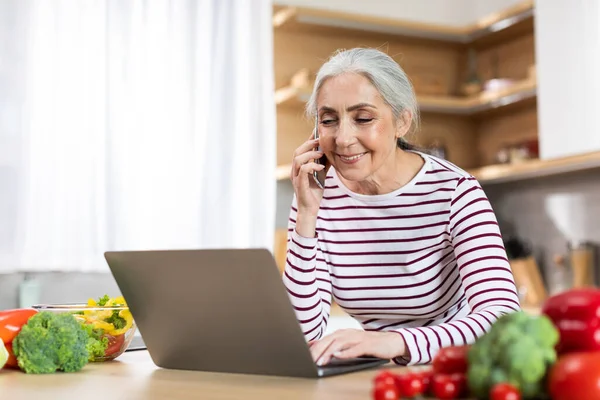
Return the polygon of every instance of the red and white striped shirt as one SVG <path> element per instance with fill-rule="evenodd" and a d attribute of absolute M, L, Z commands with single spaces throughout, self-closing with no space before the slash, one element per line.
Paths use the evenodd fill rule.
<path fill-rule="evenodd" d="M 441 347 L 472 343 L 486 331 L 500 315 L 521 309 L 519 300 L 496 217 L 484 191 L 474 177 L 447 161 L 420 152 L 426 163 L 409 184 L 391 193 L 380 195 L 364 195 L 351 192 L 339 179 L 334 169 L 330 169 L 317 219 L 316 238 L 301 237 L 295 230 L 296 200 L 294 196 L 289 222 L 287 259 L 283 279 L 306 339 L 312 340 L 321 338 L 326 329 L 332 299 L 367 331 L 397 331 L 405 340 L 411 356 L 394 359 L 395 363 L 412 365 L 430 362 Z"/>

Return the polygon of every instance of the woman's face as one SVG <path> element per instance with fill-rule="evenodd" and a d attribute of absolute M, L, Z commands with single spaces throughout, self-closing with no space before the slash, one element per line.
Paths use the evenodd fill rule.
<path fill-rule="evenodd" d="M 363 75 L 352 73 L 346 73 L 328 79 L 322 86 L 317 98 L 317 108 L 319 123 L 320 146 L 336 170 L 345 180 L 357 182 L 370 181 L 376 183 L 395 171 L 395 155 L 397 147 L 396 139 L 405 134 L 409 125 L 401 122 L 396 123 L 391 109 L 383 100 L 376 88 Z"/>

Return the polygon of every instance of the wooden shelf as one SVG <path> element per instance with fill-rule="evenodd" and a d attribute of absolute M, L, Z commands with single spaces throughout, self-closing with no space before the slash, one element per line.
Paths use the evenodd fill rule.
<path fill-rule="evenodd" d="M 516 104 L 535 97 L 537 93 L 537 83 L 535 79 L 526 79 L 515 83 L 508 88 L 496 91 L 483 92 L 474 96 L 464 97 L 440 96 L 418 96 L 420 112 L 430 112 L 459 115 L 473 115 L 482 112 Z M 304 106 L 310 95 L 312 86 L 307 68 L 297 72 L 293 77 L 289 85 L 276 90 L 275 95 L 276 105 Z"/>
<path fill-rule="evenodd" d="M 293 7 L 274 7 L 273 24 L 275 29 L 298 30 L 313 30 L 319 27 L 331 29 L 346 29 L 375 32 L 455 43 L 473 44 L 481 40 L 485 40 L 493 36 L 502 35 L 506 37 L 507 33 L 514 30 L 522 33 L 524 24 L 528 30 L 533 29 L 534 5 L 533 0 L 525 0 L 511 7 L 488 16 L 471 25 L 465 26 L 450 26 L 425 23 L 330 10 L 315 8 Z"/>
<path fill-rule="evenodd" d="M 493 184 L 517 181 L 539 177 L 557 175 L 566 173 L 600 168 L 600 152 L 593 152 L 584 154 L 560 158 L 545 160 L 528 160 L 520 163 L 488 166 L 468 171 L 483 184 Z"/>
<path fill-rule="evenodd" d="M 529 160 L 518 163 L 487 166 L 475 169 L 467 170 L 482 184 L 494 184 L 519 181 L 539 177 L 557 175 L 572 172 L 588 170 L 600 168 L 600 151 L 561 158 L 546 160 Z M 285 164 L 277 167 L 276 176 L 277 180 L 282 180 L 289 179 L 291 164 Z"/>
<path fill-rule="evenodd" d="M 420 111 L 425 112 L 434 112 L 447 114 L 464 115 L 472 115 L 489 110 L 496 109 L 519 103 L 537 96 L 537 83 L 535 79 L 528 79 L 520 81 L 505 89 L 496 91 L 483 92 L 477 95 L 466 97 L 418 96 Z"/>
<path fill-rule="evenodd" d="M 279 180 L 283 180 L 290 179 L 291 167 L 291 162 L 290 164 L 286 164 L 278 165 L 276 169 L 276 178 L 279 182 Z"/>

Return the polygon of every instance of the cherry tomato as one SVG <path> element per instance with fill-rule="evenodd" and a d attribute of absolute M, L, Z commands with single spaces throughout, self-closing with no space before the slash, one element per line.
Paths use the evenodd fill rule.
<path fill-rule="evenodd" d="M 382 383 L 393 385 L 397 384 L 396 383 L 396 374 L 393 373 L 389 371 L 382 371 L 375 376 L 374 381 L 375 384 Z"/>
<path fill-rule="evenodd" d="M 105 351 L 105 356 L 109 356 L 114 354 L 120 351 L 122 346 L 124 342 L 124 335 L 113 336 L 111 335 L 105 335 L 108 339 L 108 346 L 106 350 Z"/>
<path fill-rule="evenodd" d="M 398 400 L 400 397 L 400 392 L 395 384 L 391 385 L 383 382 L 378 382 L 375 386 L 373 390 L 373 400 Z"/>
<path fill-rule="evenodd" d="M 411 398 L 424 393 L 424 388 L 422 378 L 417 373 L 409 372 L 404 373 L 396 375 L 396 384 L 402 397 Z"/>
<path fill-rule="evenodd" d="M 422 381 L 423 389 L 423 393 L 429 393 L 431 385 L 431 381 L 433 376 L 433 370 L 431 369 L 427 369 L 416 372 L 416 374 L 420 379 Z"/>
<path fill-rule="evenodd" d="M 464 345 L 462 346 L 449 346 L 441 348 L 437 353 L 432 361 L 432 365 L 434 373 L 441 374 L 466 373 L 468 366 L 468 352 L 470 348 L 470 345 Z"/>
<path fill-rule="evenodd" d="M 553 400 L 569 400 L 573 399 L 582 400 L 600 399 L 600 352 L 576 352 L 561 356 L 553 366 L 550 371 L 548 383 L 549 394 Z"/>
<path fill-rule="evenodd" d="M 491 400 L 521 400 L 521 395 L 518 389 L 511 385 L 507 383 L 499 383 L 494 385 L 490 393 Z"/>
<path fill-rule="evenodd" d="M 466 378 L 464 374 L 434 374 L 432 380 L 432 394 L 437 398 L 442 400 L 457 399 L 463 396 L 466 391 Z"/>

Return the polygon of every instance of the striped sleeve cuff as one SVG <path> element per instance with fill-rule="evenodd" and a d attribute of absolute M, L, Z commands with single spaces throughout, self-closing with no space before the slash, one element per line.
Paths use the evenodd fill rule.
<path fill-rule="evenodd" d="M 310 238 L 299 235 L 295 229 L 291 232 L 290 239 L 290 245 L 289 243 L 290 248 L 293 248 L 302 255 L 312 255 L 316 249 L 317 244 L 318 240 L 318 234 L 314 238 Z"/>
<path fill-rule="evenodd" d="M 419 343 L 416 336 L 414 332 L 411 328 L 404 328 L 397 331 L 395 331 L 403 337 L 409 356 L 403 356 L 397 357 L 392 361 L 399 365 L 411 366 L 420 363 L 422 360 L 421 350 L 420 349 L 423 345 L 423 343 Z"/>

